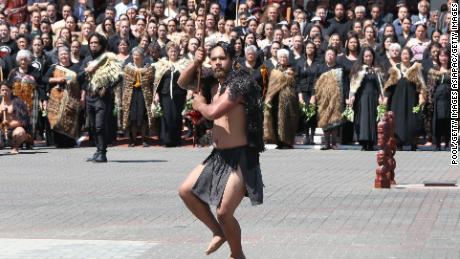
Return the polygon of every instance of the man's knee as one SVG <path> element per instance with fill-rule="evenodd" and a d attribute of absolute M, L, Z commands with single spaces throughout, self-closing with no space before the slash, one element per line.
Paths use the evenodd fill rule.
<path fill-rule="evenodd" d="M 192 191 L 190 187 L 184 183 L 179 187 L 178 192 L 179 196 L 184 200 L 191 196 L 192 195 L 193 195 Z"/>
<path fill-rule="evenodd" d="M 18 127 L 14 129 L 12 133 L 12 137 L 15 138 L 22 138 L 26 136 L 26 132 L 23 127 Z"/>
<path fill-rule="evenodd" d="M 225 224 L 230 221 L 233 217 L 233 211 L 232 211 L 228 209 L 224 206 L 221 205 L 217 210 L 216 214 L 218 222 L 221 224 Z"/>

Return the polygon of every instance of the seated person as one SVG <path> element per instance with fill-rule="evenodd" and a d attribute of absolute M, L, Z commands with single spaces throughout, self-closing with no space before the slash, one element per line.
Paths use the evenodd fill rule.
<path fill-rule="evenodd" d="M 7 138 L 8 144 L 12 147 L 11 154 L 18 154 L 18 150 L 22 143 L 26 141 L 29 137 L 29 134 L 27 134 L 25 129 L 27 128 L 29 121 L 29 116 L 27 110 L 26 104 L 19 98 L 13 95 L 11 87 L 8 83 L 4 82 L 0 82 L 0 111 L 1 127 L 0 148 L 2 148 L 6 145 L 5 141 Z"/>

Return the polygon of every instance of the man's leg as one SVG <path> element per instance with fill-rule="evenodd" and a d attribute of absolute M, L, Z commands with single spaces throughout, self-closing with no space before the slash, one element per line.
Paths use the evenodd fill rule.
<path fill-rule="evenodd" d="M 86 107 L 86 116 L 88 117 L 89 125 L 89 133 L 91 137 L 91 134 L 93 138 L 92 140 L 96 146 L 98 145 L 97 142 L 97 138 L 95 133 L 96 129 L 96 125 L 95 110 L 94 103 L 92 102 L 87 102 Z M 98 154 L 98 152 L 95 152 L 92 157 L 90 157 L 86 160 L 87 162 L 91 161 L 95 161 L 94 160 Z"/>
<path fill-rule="evenodd" d="M 242 248 L 241 241 L 241 230 L 238 221 L 234 217 L 234 213 L 244 196 L 246 191 L 244 180 L 242 176 L 241 170 L 238 168 L 237 172 L 232 172 L 229 177 L 228 181 L 225 188 L 221 203 L 217 211 L 217 217 L 220 224 L 229 244 L 231 252 L 230 258 L 238 259 L 245 258 Z"/>
<path fill-rule="evenodd" d="M 97 102 L 96 104 L 95 111 L 95 122 L 97 145 L 97 151 L 99 152 L 99 156 L 95 158 L 94 162 L 107 162 L 106 154 L 107 150 L 107 146 L 106 127 L 107 127 L 106 122 L 106 105 L 102 99 L 101 97 Z"/>
<path fill-rule="evenodd" d="M 17 154 L 18 152 L 18 150 L 21 145 L 28 137 L 26 132 L 23 127 L 18 127 L 14 129 L 12 133 L 12 148 L 11 153 L 13 154 Z"/>
<path fill-rule="evenodd" d="M 206 251 L 206 254 L 209 254 L 217 250 L 225 241 L 225 237 L 221 228 L 215 217 L 212 213 L 208 204 L 205 203 L 192 193 L 192 189 L 196 182 L 204 167 L 204 165 L 200 164 L 190 172 L 187 178 L 182 184 L 179 189 L 179 195 L 186 205 L 191 212 L 211 230 L 213 234 L 213 238 L 209 246 Z"/>

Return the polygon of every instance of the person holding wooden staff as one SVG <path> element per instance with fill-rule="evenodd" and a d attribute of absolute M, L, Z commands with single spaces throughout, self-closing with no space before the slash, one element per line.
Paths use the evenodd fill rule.
<path fill-rule="evenodd" d="M 190 173 L 179 189 L 179 195 L 191 212 L 211 230 L 213 237 L 207 249 L 206 255 L 215 251 L 227 240 L 231 251 L 230 258 L 245 258 L 241 243 L 241 230 L 238 222 L 234 217 L 234 213 L 244 196 L 249 196 L 253 205 L 261 204 L 263 200 L 263 184 L 259 161 L 259 153 L 264 150 L 263 135 L 263 120 L 261 94 L 260 89 L 251 77 L 249 72 L 244 69 L 232 71 L 233 48 L 225 42 L 220 42 L 211 48 L 210 56 L 212 71 L 203 70 L 203 87 L 202 94 L 194 94 L 193 108 L 202 114 L 204 118 L 215 121 L 212 131 L 214 149 L 208 157 Z M 196 53 L 195 60 L 181 74 L 178 80 L 178 84 L 185 88 L 193 82 L 198 69 L 202 67 L 205 56 L 203 48 L 199 48 Z M 216 206 L 217 219 L 211 212 L 210 205 Z"/>

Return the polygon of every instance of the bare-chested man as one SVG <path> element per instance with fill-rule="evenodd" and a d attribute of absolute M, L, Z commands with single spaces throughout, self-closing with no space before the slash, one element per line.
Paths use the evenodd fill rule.
<path fill-rule="evenodd" d="M 0 139 L 0 148 L 3 148 L 6 143 L 2 141 L 8 137 L 8 141 L 12 148 L 11 153 L 14 154 L 18 154 L 18 150 L 21 144 L 26 141 L 29 136 L 25 129 L 28 123 L 29 119 L 27 108 L 24 102 L 17 97 L 12 94 L 12 90 L 9 85 L 5 82 L 0 82 L 0 107 L 1 129 L 2 133 Z M 2 116 L 5 114 L 7 116 Z M 3 131 L 6 129 L 6 132 Z"/>
<path fill-rule="evenodd" d="M 234 213 L 244 196 L 248 196 L 254 205 L 263 203 L 263 185 L 259 162 L 259 153 L 263 151 L 263 122 L 261 95 L 260 89 L 254 82 L 249 73 L 245 70 L 232 71 L 232 59 L 235 53 L 230 45 L 224 42 L 220 42 L 210 49 L 211 71 L 203 70 L 203 95 L 194 94 L 193 108 L 201 113 L 206 119 L 214 121 L 213 132 L 214 149 L 209 157 L 207 158 L 190 173 L 179 189 L 179 194 L 188 208 L 200 220 L 212 231 L 213 237 L 207 249 L 206 255 L 216 251 L 226 240 L 229 244 L 231 252 L 230 258 L 245 258 L 241 243 L 241 231 L 238 222 L 234 217 Z M 184 70 L 178 80 L 178 84 L 185 88 L 194 82 L 198 70 L 205 58 L 205 52 L 201 48 L 196 51 L 195 61 Z M 217 220 L 210 210 L 210 205 L 217 206 Z"/>

